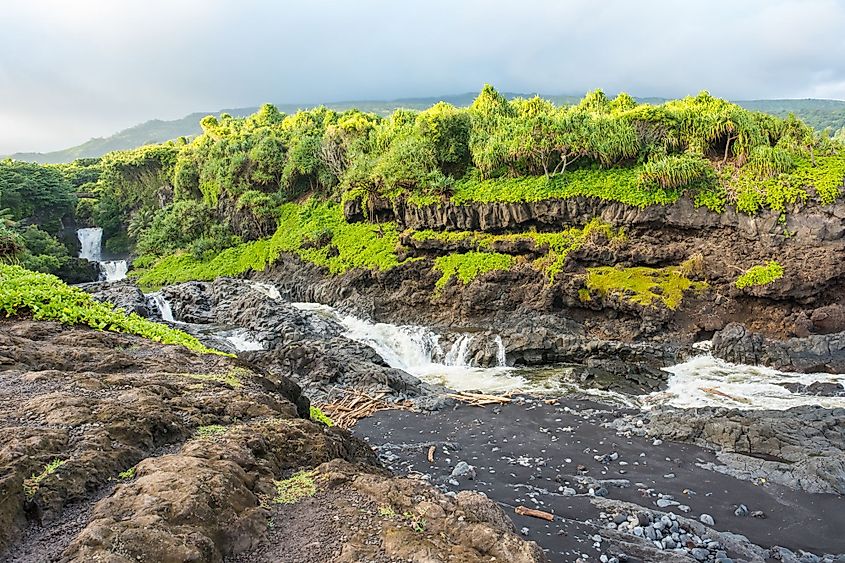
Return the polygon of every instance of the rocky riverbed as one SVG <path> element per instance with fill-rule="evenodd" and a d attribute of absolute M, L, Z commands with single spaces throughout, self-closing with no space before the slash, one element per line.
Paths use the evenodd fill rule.
<path fill-rule="evenodd" d="M 237 561 L 286 561 L 311 552 L 334 561 L 383 560 L 390 545 L 394 556 L 408 558 L 477 540 L 476 530 L 455 525 L 470 518 L 461 506 L 469 490 L 484 493 L 499 511 L 500 526 L 482 544 L 511 546 L 506 559 L 540 556 L 508 538 L 506 515 L 515 522 L 519 538 L 537 542 L 551 561 L 841 561 L 845 480 L 845 400 L 837 333 L 776 341 L 737 325 L 727 325 L 708 346 L 650 340 L 634 343 L 592 336 L 573 325 L 554 329 L 543 315 L 519 328 L 433 327 L 388 324 L 357 309 L 292 301 L 283 284 L 222 278 L 167 287 L 150 297 L 128 283 L 89 286 L 95 295 L 196 334 L 207 344 L 236 353 L 244 369 L 297 383 L 314 401 L 329 402 L 353 390 L 412 405 L 417 412 L 385 411 L 359 422 L 352 433 L 373 445 L 384 467 L 410 480 L 379 485 L 375 462 L 341 456 L 329 466 L 312 469 L 322 489 L 291 507 L 268 506 L 273 527 L 232 557 Z M 482 408 L 461 405 L 447 395 L 453 389 L 516 394 L 512 403 Z M 384 497 L 420 499 L 431 493 L 423 514 L 413 511 L 418 502 L 401 500 L 383 507 Z M 327 514 L 355 522 L 335 535 Z M 419 545 L 420 529 L 429 531 L 447 543 Z M 526 515 L 525 508 L 549 513 L 549 521 Z M 319 522 L 312 541 L 303 522 Z M 726 361 L 773 365 L 783 371 Z M 401 532 L 379 535 L 392 525 Z"/>
<path fill-rule="evenodd" d="M 476 407 L 462 406 L 435 414 L 384 412 L 357 423 L 353 433 L 371 443 L 386 466 L 403 475 L 416 475 L 434 484 L 448 494 L 466 490 L 481 491 L 504 507 L 524 536 L 539 543 L 554 561 L 681 561 L 843 561 L 845 550 L 845 503 L 835 482 L 821 488 L 827 493 L 809 494 L 802 486 L 818 492 L 819 488 L 810 478 L 789 482 L 757 472 L 738 473 L 735 465 L 711 450 L 687 443 L 697 441 L 692 432 L 683 432 L 702 420 L 725 435 L 754 435 L 764 424 L 738 413 L 710 413 L 682 424 L 688 413 L 669 411 L 650 416 L 647 424 L 640 415 L 592 402 L 567 400 L 545 401 L 525 397 L 501 406 Z M 813 434 L 837 433 L 831 446 L 840 447 L 845 412 L 829 413 L 825 428 Z M 517 507 L 541 510 L 554 516 L 552 522 L 521 514 Z M 738 454 L 753 462 L 765 456 L 761 438 L 760 451 Z M 771 418 L 802 420 L 802 413 L 786 413 Z M 723 441 L 720 451 L 730 451 L 736 444 Z M 781 425 L 772 424 L 775 433 L 784 431 Z M 618 423 L 622 420 L 635 421 L 628 425 Z M 804 456 L 819 455 L 809 450 Z"/>

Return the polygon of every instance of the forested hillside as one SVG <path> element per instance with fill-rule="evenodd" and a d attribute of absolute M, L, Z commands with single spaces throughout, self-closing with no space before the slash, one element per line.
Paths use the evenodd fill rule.
<path fill-rule="evenodd" d="M 98 157 L 112 151 L 132 149 L 143 145 L 159 143 L 184 137 L 192 137 L 203 133 L 198 123 L 207 113 L 194 113 L 177 120 L 151 120 L 104 138 L 94 138 L 80 145 L 49 153 L 16 153 L 10 157 L 22 161 L 42 163 L 67 163 L 76 159 Z M 786 118 L 791 112 L 820 132 L 827 129 L 845 139 L 845 101 L 808 99 L 804 100 L 749 100 L 735 102 L 741 107 Z M 441 97 L 411 98 L 387 101 L 365 101 L 326 103 L 325 107 L 340 112 L 355 108 L 364 112 L 387 116 L 399 108 L 422 110 L 441 101 L 460 107 L 469 107 L 476 94 L 468 93 Z M 215 113 L 224 113 L 237 117 L 245 117 L 259 110 L 256 106 L 247 108 L 225 109 Z M 558 105 L 575 104 L 580 99 L 576 96 L 542 96 Z M 284 104 L 276 107 L 282 112 L 293 113 L 312 104 Z M 638 103 L 663 104 L 666 98 L 635 98 Z M 524 94 L 502 93 L 508 99 L 531 97 Z"/>
<path fill-rule="evenodd" d="M 109 251 L 136 254 L 135 273 L 148 283 L 239 274 L 249 269 L 261 269 L 287 251 L 338 273 L 354 267 L 386 269 L 399 264 L 399 229 L 387 211 L 399 205 L 412 208 L 492 202 L 529 202 L 587 197 L 639 207 L 671 204 L 686 194 L 696 205 L 721 213 L 730 208 L 750 216 L 766 208 L 783 214 L 808 205 L 828 205 L 841 197 L 845 167 L 843 147 L 793 117 L 783 119 L 748 110 L 705 93 L 652 106 L 622 94 L 612 100 L 597 90 L 573 105 L 557 105 L 538 97 L 509 100 L 488 85 L 466 109 L 442 102 L 422 111 L 399 109 L 386 117 L 354 109 L 340 112 L 323 107 L 288 115 L 268 104 L 247 118 L 206 116 L 201 122 L 202 134 L 193 139 L 148 146 L 64 165 L 39 166 L 5 160 L 0 167 L 0 208 L 4 208 L 4 254 L 35 270 L 62 273 L 71 261 L 73 241 L 62 243 L 62 225 L 102 226 Z M 453 274 L 465 280 L 491 269 L 509 269 L 513 258 L 489 251 L 500 242 L 478 239 L 471 251 L 447 256 L 435 264 L 447 282 Z M 597 229 L 616 237 L 607 226 L 595 224 L 564 233 L 527 235 L 549 250 L 534 266 L 553 279 L 570 251 Z M 349 222 L 356 212 L 367 222 Z M 417 238 L 440 235 L 419 232 Z"/>

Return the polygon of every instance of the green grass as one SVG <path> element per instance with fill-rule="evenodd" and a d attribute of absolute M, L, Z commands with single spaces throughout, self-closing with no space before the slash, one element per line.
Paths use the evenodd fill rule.
<path fill-rule="evenodd" d="M 533 266 L 547 275 L 549 283 L 553 283 L 556 277 L 562 270 L 569 253 L 579 248 L 593 236 L 600 234 L 610 241 L 624 239 L 624 230 L 614 228 L 609 224 L 595 218 L 582 228 L 574 227 L 556 232 L 530 232 L 509 234 L 493 234 L 473 231 L 439 232 L 430 230 L 418 231 L 411 235 L 413 239 L 418 241 L 437 240 L 444 244 L 460 242 L 466 242 L 473 251 L 493 253 L 504 244 L 530 241 L 533 245 L 534 251 L 545 255 L 534 261 Z M 451 273 L 448 279 L 440 278 L 444 286 L 452 276 L 456 274 L 455 267 L 463 268 L 470 281 L 479 274 L 472 275 L 471 267 L 478 262 L 478 258 L 471 253 L 463 256 L 456 254 L 444 257 L 435 262 L 435 267 L 445 275 L 447 267 Z"/>
<path fill-rule="evenodd" d="M 590 301 L 593 291 L 603 296 L 610 295 L 618 295 L 631 302 L 644 306 L 650 306 L 659 301 L 668 308 L 674 310 L 680 306 L 685 292 L 692 290 L 700 291 L 707 287 L 707 283 L 690 280 L 683 273 L 681 267 L 669 267 L 657 269 L 646 267 L 597 267 L 587 269 L 586 287 L 588 294 L 582 294 L 579 290 L 579 296 L 582 301 Z"/>
<path fill-rule="evenodd" d="M 788 205 L 805 204 L 813 198 L 823 205 L 830 205 L 842 196 L 845 183 L 845 156 L 816 156 L 814 166 L 809 158 L 796 158 L 792 167 L 774 166 L 765 174 L 761 174 L 759 167 L 747 166 L 740 168 L 734 178 L 709 179 L 699 166 L 681 167 L 671 159 L 665 160 L 664 171 L 651 170 L 656 164 L 626 168 L 597 169 L 591 168 L 568 171 L 550 178 L 543 176 L 506 177 L 482 180 L 474 172 L 455 182 L 451 203 L 456 204 L 503 202 L 507 203 L 532 202 L 550 199 L 565 199 L 583 196 L 618 202 L 641 208 L 650 205 L 664 205 L 675 203 L 685 190 L 692 196 L 697 206 L 704 206 L 717 213 L 723 213 L 729 203 L 735 205 L 736 209 L 747 214 L 754 214 L 765 208 L 783 212 Z M 408 197 L 408 202 L 414 205 L 440 204 L 440 197 L 414 193 Z M 664 176 L 669 178 L 661 188 L 658 179 Z M 671 158 L 682 161 L 686 157 L 682 155 Z"/>
<path fill-rule="evenodd" d="M 212 373 L 204 374 L 184 373 L 182 375 L 191 379 L 207 382 L 212 382 L 224 384 L 234 389 L 242 388 L 242 377 L 250 373 L 244 369 L 235 367 L 224 373 Z"/>
<path fill-rule="evenodd" d="M 627 168 L 595 169 L 582 169 L 570 171 L 548 178 L 544 176 L 530 177 L 502 178 L 483 180 L 471 174 L 456 182 L 451 200 L 453 204 L 503 202 L 511 203 L 539 201 L 549 199 L 567 199 L 579 196 L 596 197 L 604 200 L 620 202 L 637 207 L 645 207 L 649 205 L 662 205 L 674 203 L 680 196 L 683 190 L 654 188 L 641 185 L 639 179 L 642 167 Z"/>
<path fill-rule="evenodd" d="M 8 317 L 31 317 L 36 320 L 58 321 L 66 325 L 84 325 L 96 329 L 137 335 L 160 343 L 181 345 L 195 352 L 229 355 L 206 347 L 189 334 L 143 318 L 134 313 L 126 314 L 122 309 L 114 310 L 110 304 L 98 302 L 82 290 L 69 286 L 53 275 L 32 272 L 18 266 L 0 264 L 0 313 Z"/>
<path fill-rule="evenodd" d="M 34 474 L 29 478 L 24 481 L 23 486 L 25 496 L 27 500 L 32 500 L 37 492 L 41 482 L 49 476 L 53 474 L 68 461 L 57 458 L 45 466 L 43 470 L 38 474 Z"/>
<path fill-rule="evenodd" d="M 304 260 L 326 268 L 333 274 L 339 274 L 356 267 L 373 270 L 386 270 L 400 264 L 397 256 L 398 234 L 394 224 L 346 223 L 341 206 L 330 202 L 311 201 L 303 204 L 288 203 L 282 206 L 278 229 L 272 237 L 236 246 L 225 250 L 210 260 L 198 260 L 188 253 L 180 253 L 160 259 L 151 266 L 131 273 L 140 285 L 153 286 L 197 280 L 211 280 L 221 276 L 237 276 L 250 271 L 261 271 L 274 263 L 284 253 L 294 253 Z"/>
<path fill-rule="evenodd" d="M 770 177 L 761 179 L 750 167 L 742 168 L 735 178 L 729 181 L 730 187 L 735 193 L 737 210 L 749 214 L 757 213 L 760 209 L 767 208 L 777 211 L 786 211 L 788 206 L 798 204 L 806 204 L 814 194 L 821 205 L 831 205 L 841 196 L 845 179 L 845 158 L 838 156 L 817 156 L 815 167 L 810 160 L 805 158 L 797 159 L 795 165 L 789 172 L 773 173 Z"/>
<path fill-rule="evenodd" d="M 136 467 L 134 466 L 119 473 L 118 476 L 121 479 L 126 480 L 130 480 L 135 478 L 136 472 Z"/>
<path fill-rule="evenodd" d="M 734 285 L 739 289 L 750 287 L 768 285 L 783 277 L 784 273 L 783 267 L 776 261 L 772 260 L 767 262 L 764 266 L 758 265 L 754 266 L 738 277 Z"/>
<path fill-rule="evenodd" d="M 202 440 L 213 440 L 223 434 L 227 431 L 227 427 L 220 425 L 207 425 L 198 427 L 195 433 L 195 438 Z"/>
<path fill-rule="evenodd" d="M 497 270 L 508 270 L 516 263 L 516 259 L 511 255 L 493 252 L 482 252 L 473 251 L 465 253 L 456 253 L 436 258 L 434 262 L 434 269 L 441 272 L 441 276 L 435 285 L 435 291 L 438 295 L 449 281 L 455 276 L 461 283 L 466 284 L 485 273 Z"/>
<path fill-rule="evenodd" d="M 312 405 L 310 408 L 310 418 L 315 421 L 320 422 L 329 426 L 334 426 L 333 421 L 326 415 L 323 412 L 320 408 Z"/>
<path fill-rule="evenodd" d="M 314 480 L 315 471 L 299 471 L 286 480 L 274 481 L 276 489 L 276 495 L 273 499 L 273 502 L 281 504 L 293 504 L 304 498 L 316 495 L 316 484 Z"/>

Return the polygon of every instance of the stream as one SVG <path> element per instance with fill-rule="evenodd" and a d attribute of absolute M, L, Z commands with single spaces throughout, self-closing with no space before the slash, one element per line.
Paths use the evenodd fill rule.
<path fill-rule="evenodd" d="M 713 406 L 733 408 L 783 410 L 802 405 L 818 405 L 828 408 L 845 407 L 845 396 L 820 396 L 805 387 L 814 384 L 845 385 L 845 375 L 824 373 L 802 374 L 783 372 L 765 367 L 733 364 L 711 356 L 708 342 L 698 343 L 699 354 L 681 363 L 664 368 L 669 374 L 666 390 L 638 397 L 581 387 L 572 376 L 573 368 L 569 366 L 521 367 L 508 366 L 506 348 L 500 336 L 494 336 L 492 341 L 497 351 L 497 366 L 481 367 L 472 364 L 468 347 L 476 335 L 460 334 L 446 350 L 440 345 L 441 335 L 423 326 L 371 322 L 318 303 L 291 303 L 297 308 L 338 322 L 346 329 L 343 336 L 372 348 L 392 367 L 402 370 L 428 383 L 439 384 L 456 391 L 479 391 L 487 393 L 519 392 L 545 396 L 563 396 L 575 393 L 620 406 L 649 409 L 662 404 L 682 408 Z M 261 344 L 245 328 L 192 325 L 175 320 L 170 305 L 160 292 L 147 295 L 164 321 L 184 327 L 192 326 L 196 332 L 211 334 L 223 339 L 237 351 L 262 350 Z M 273 300 L 282 300 L 278 290 L 269 284 L 253 282 L 251 286 Z"/>

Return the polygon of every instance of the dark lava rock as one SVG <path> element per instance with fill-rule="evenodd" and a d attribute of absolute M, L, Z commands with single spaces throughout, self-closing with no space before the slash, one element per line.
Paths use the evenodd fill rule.
<path fill-rule="evenodd" d="M 120 280 L 122 281 L 86 283 L 78 285 L 80 288 L 92 295 L 93 298 L 102 302 L 107 302 L 129 313 L 135 313 L 143 317 L 149 317 L 151 313 L 148 307 L 146 298 L 139 288 L 132 282 L 128 280 Z"/>
<path fill-rule="evenodd" d="M 839 373 L 845 372 L 845 332 L 779 340 L 774 340 L 749 330 L 739 323 L 732 323 L 714 335 L 712 350 L 713 355 L 731 362 L 753 365 L 764 365 L 784 371 L 801 372 L 807 373 L 814 372 Z"/>

